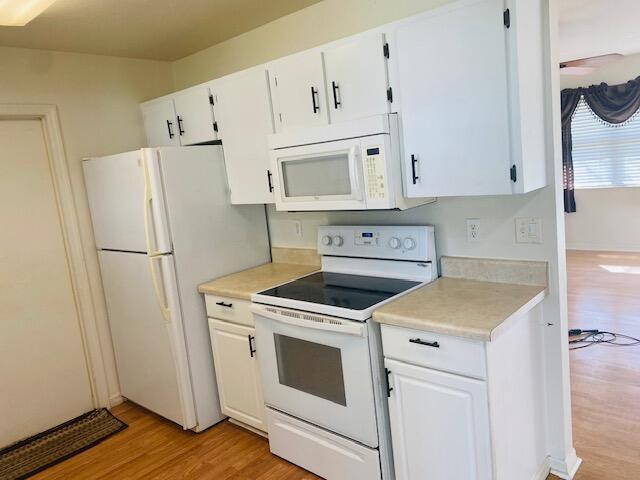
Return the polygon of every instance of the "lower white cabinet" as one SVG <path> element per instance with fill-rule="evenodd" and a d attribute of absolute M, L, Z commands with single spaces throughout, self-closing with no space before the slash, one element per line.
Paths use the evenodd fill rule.
<path fill-rule="evenodd" d="M 255 328 L 216 319 L 209 318 L 209 326 L 218 386 L 222 413 L 244 424 L 262 431 L 267 432 L 264 403 L 255 348 Z"/>
<path fill-rule="evenodd" d="M 393 360 L 385 359 L 385 366 L 390 372 L 389 381 L 393 389 L 390 393 L 389 405 L 396 474 L 398 480 L 427 478 L 426 473 L 433 479 L 488 480 L 492 479 L 489 421 L 486 385 L 484 381 L 446 373 Z"/>
<path fill-rule="evenodd" d="M 386 325 L 382 325 L 382 343 L 389 390 L 388 403 L 396 480 L 546 480 L 549 469 L 545 432 L 546 423 L 543 388 L 544 379 L 543 330 L 547 325 L 542 321 L 541 306 L 510 319 L 499 327 L 500 332 L 490 342 Z"/>

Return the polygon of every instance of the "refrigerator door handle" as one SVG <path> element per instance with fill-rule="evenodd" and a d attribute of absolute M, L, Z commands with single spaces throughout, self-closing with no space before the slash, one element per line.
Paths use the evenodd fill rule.
<path fill-rule="evenodd" d="M 151 213 L 151 202 L 153 201 L 153 197 L 150 178 L 147 163 L 143 155 L 142 156 L 141 161 L 143 165 L 144 181 L 144 226 L 147 249 L 147 255 L 150 257 L 154 257 L 163 253 L 158 250 L 154 249 L 152 238 Z"/>
<path fill-rule="evenodd" d="M 167 302 L 166 297 L 164 290 L 160 285 L 161 279 L 158 278 L 158 273 L 162 273 L 158 271 L 156 267 L 156 262 L 162 260 L 162 256 L 158 255 L 153 256 L 149 256 L 150 269 L 151 273 L 152 281 L 154 289 L 159 305 L 161 312 L 167 323 L 171 322 L 171 312 Z"/>

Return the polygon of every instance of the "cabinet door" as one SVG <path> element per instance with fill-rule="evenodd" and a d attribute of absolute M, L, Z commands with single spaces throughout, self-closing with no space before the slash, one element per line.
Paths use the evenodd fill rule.
<path fill-rule="evenodd" d="M 510 166 L 510 147 L 505 29 L 503 21 L 503 0 L 479 0 L 472 3 L 459 4 L 424 14 L 401 25 L 396 32 L 396 52 L 392 52 L 390 62 L 397 62 L 399 108 L 404 138 L 403 157 L 407 197 L 502 194 L 511 193 Z"/>
<path fill-rule="evenodd" d="M 191 145 L 215 140 L 218 138 L 214 126 L 213 110 L 210 102 L 209 91 L 207 87 L 200 86 L 178 93 L 173 96 L 177 115 L 178 129 L 182 145 Z"/>
<path fill-rule="evenodd" d="M 267 430 L 265 418 L 265 409 L 255 349 L 255 329 L 234 324 L 214 319 L 209 319 L 210 333 L 222 412 L 232 418 L 263 431 Z"/>
<path fill-rule="evenodd" d="M 256 204 L 273 203 L 274 199 L 267 136 L 274 133 L 273 121 L 267 72 L 262 68 L 256 68 L 216 80 L 211 85 L 214 96 L 214 108 L 223 147 L 229 187 L 231 192 L 231 204 Z"/>
<path fill-rule="evenodd" d="M 385 366 L 389 371 L 389 384 L 393 388 L 388 399 L 396 476 L 397 480 L 424 479 L 473 480 L 491 480 L 492 472 L 487 393 L 485 382 L 386 359 Z"/>
<path fill-rule="evenodd" d="M 277 132 L 283 132 L 294 128 L 324 125 L 328 123 L 328 118 L 322 57 L 320 51 L 315 50 L 298 54 L 273 62 L 269 67 Z"/>
<path fill-rule="evenodd" d="M 180 146 L 180 141 L 173 100 L 168 98 L 166 99 L 153 101 L 141 104 L 143 119 L 147 140 L 147 147 L 170 146 Z"/>
<path fill-rule="evenodd" d="M 387 94 L 388 82 L 386 59 L 384 52 L 385 39 L 383 33 L 377 33 L 360 36 L 353 41 L 324 50 L 323 55 L 326 74 L 326 86 L 328 94 L 330 118 L 331 123 L 346 121 L 389 112 L 390 104 Z"/>

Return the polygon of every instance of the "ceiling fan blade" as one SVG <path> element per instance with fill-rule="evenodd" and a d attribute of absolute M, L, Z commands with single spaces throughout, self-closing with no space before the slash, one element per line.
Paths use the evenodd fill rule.
<path fill-rule="evenodd" d="M 624 55 L 617 53 L 609 54 L 573 60 L 560 63 L 560 68 L 562 69 L 570 67 L 598 67 L 612 62 L 620 59 L 624 57 Z"/>
<path fill-rule="evenodd" d="M 560 73 L 561 75 L 574 76 L 588 75 L 597 69 L 590 67 L 572 67 L 570 66 L 568 67 L 561 68 Z"/>

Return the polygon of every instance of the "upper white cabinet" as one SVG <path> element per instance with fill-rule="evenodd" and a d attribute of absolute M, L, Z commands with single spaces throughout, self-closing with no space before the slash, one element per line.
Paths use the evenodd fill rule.
<path fill-rule="evenodd" d="M 208 87 L 203 86 L 199 86 L 174 94 L 173 99 L 175 107 L 179 133 L 182 145 L 190 145 L 212 141 L 218 139 L 213 114 L 212 101 Z"/>
<path fill-rule="evenodd" d="M 323 50 L 327 90 L 329 98 L 329 113 L 331 122 L 341 122 L 389 112 L 393 93 L 388 88 L 388 79 L 387 72 L 385 39 L 383 33 L 374 33 L 359 36 L 352 40 Z"/>
<path fill-rule="evenodd" d="M 397 75 L 397 99 L 404 139 L 403 157 L 407 195 L 411 197 L 502 194 L 526 192 L 546 185 L 544 144 L 544 107 L 541 8 L 541 1 L 519 2 L 517 11 L 512 5 L 505 11 L 504 0 L 478 0 L 471 2 L 457 3 L 399 22 L 395 34 L 395 42 L 390 61 L 394 64 Z"/>
<path fill-rule="evenodd" d="M 295 128 L 310 127 L 327 124 L 329 120 L 321 51 L 313 50 L 286 57 L 276 61 L 269 65 L 273 101 L 277 132 L 282 132 Z"/>
<path fill-rule="evenodd" d="M 151 147 L 162 146 L 179 146 L 180 142 L 174 105 L 172 98 L 164 98 L 151 101 L 142 104 L 141 107 L 147 140 L 147 144 Z"/>
<path fill-rule="evenodd" d="M 277 132 L 347 121 L 389 112 L 392 98 L 388 86 L 387 63 L 387 49 L 383 33 L 371 33 L 356 36 L 324 48 L 311 50 L 280 59 L 269 64 L 276 128 Z"/>
<path fill-rule="evenodd" d="M 222 143 L 229 186 L 231 193 L 231 204 L 274 203 L 274 196 L 267 138 L 274 130 L 267 71 L 263 68 L 255 68 L 225 77 L 212 82 L 210 86 L 214 99 L 214 109 Z"/>
<path fill-rule="evenodd" d="M 206 86 L 199 86 L 141 104 L 148 147 L 190 145 L 218 140 L 209 90 Z"/>

